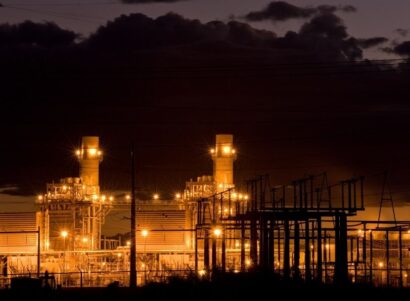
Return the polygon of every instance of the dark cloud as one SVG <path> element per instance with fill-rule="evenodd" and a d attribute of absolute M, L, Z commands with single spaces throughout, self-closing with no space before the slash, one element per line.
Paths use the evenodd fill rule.
<path fill-rule="evenodd" d="M 273 32 L 252 28 L 249 24 L 233 21 L 226 23 L 215 21 L 203 24 L 196 20 L 190 20 L 171 13 L 154 19 L 141 14 L 134 14 L 127 16 L 122 16 L 104 26 L 100 27 L 84 44 L 89 48 L 122 51 L 157 49 L 169 47 L 186 46 L 204 43 L 215 46 L 217 41 L 219 49 L 223 44 L 227 51 L 231 51 L 233 47 L 256 47 L 272 51 L 286 48 L 290 50 L 289 54 L 297 52 L 303 58 L 308 53 L 317 58 L 322 56 L 327 59 L 331 58 L 337 60 L 361 58 L 361 51 L 357 41 L 353 39 L 349 40 L 347 30 L 341 19 L 333 14 L 320 14 L 304 25 L 298 33 L 290 33 L 282 38 L 278 38 Z M 198 49 L 205 49 L 205 46 L 194 46 Z"/>
<path fill-rule="evenodd" d="M 78 36 L 77 34 L 72 31 L 62 29 L 55 24 L 50 22 L 42 23 L 34 23 L 30 21 L 25 21 L 25 22 L 15 25 L 4 24 L 0 26 L 0 45 L 7 46 L 17 45 L 28 46 L 55 47 L 53 46 L 66 46 L 72 44 Z"/>
<path fill-rule="evenodd" d="M 338 11 L 347 12 L 354 12 L 356 11 L 355 7 L 351 6 L 342 6 L 322 5 L 315 7 L 301 7 L 293 5 L 283 1 L 273 1 L 268 6 L 261 10 L 248 13 L 245 17 L 248 21 L 260 21 L 264 20 L 281 21 L 286 21 L 290 19 L 304 19 L 309 18 L 322 13 L 328 14 L 329 13 L 334 13 Z"/>
<path fill-rule="evenodd" d="M 339 10 L 340 10 L 346 13 L 350 13 L 357 12 L 357 8 L 355 6 L 351 5 L 346 5 L 342 6 L 339 6 Z"/>
<path fill-rule="evenodd" d="M 239 155 L 236 175 L 238 182 L 253 175 L 271 172 L 278 184 L 304 175 L 325 171 L 334 172 L 338 179 L 393 166 L 402 169 L 395 178 L 408 183 L 410 142 L 402 137 L 409 132 L 408 77 L 371 62 L 356 62 L 350 61 L 361 57 L 361 49 L 356 38 L 350 36 L 342 20 L 336 16 L 322 13 L 315 16 L 297 32 L 289 32 L 281 38 L 271 32 L 258 30 L 247 24 L 239 22 L 216 22 L 203 23 L 173 14 L 152 18 L 139 14 L 119 17 L 100 28 L 92 35 L 80 42 L 67 42 L 70 47 L 54 47 L 55 43 L 46 43 L 42 46 L 29 42 L 27 47 L 10 47 L 10 43 L 0 44 L 0 79 L 2 83 L 2 114 L 0 132 L 3 142 L 0 147 L 0 183 L 14 183 L 38 192 L 45 188 L 45 183 L 78 174 L 78 165 L 72 153 L 82 135 L 100 135 L 105 157 L 101 165 L 101 183 L 104 190 L 129 190 L 129 141 L 136 141 L 138 191 L 151 192 L 157 189 L 163 194 L 180 191 L 187 179 L 211 172 L 212 162 L 206 154 L 216 133 L 229 132 L 235 134 Z M 396 111 L 376 109 L 387 107 L 391 109 L 393 104 L 401 104 Z M 23 39 L 15 32 L 13 40 Z"/>
<path fill-rule="evenodd" d="M 123 3 L 128 4 L 138 4 L 155 3 L 170 3 L 177 2 L 188 1 L 186 0 L 119 0 Z"/>
<path fill-rule="evenodd" d="M 300 30 L 298 39 L 302 41 L 312 49 L 317 49 L 317 51 L 325 55 L 330 55 L 344 57 L 350 60 L 353 60 L 362 58 L 362 51 L 356 39 L 349 37 L 346 26 L 344 24 L 343 20 L 333 14 L 330 13 L 326 14 L 322 14 L 315 17 L 311 20 L 303 25 Z"/>
<path fill-rule="evenodd" d="M 400 55 L 409 56 L 410 54 L 410 41 L 405 41 L 394 47 L 393 52 Z"/>
<path fill-rule="evenodd" d="M 303 8 L 290 4 L 286 2 L 279 1 L 275 1 L 270 3 L 265 9 L 258 11 L 251 12 L 246 15 L 246 19 L 250 21 L 259 21 L 268 19 L 276 21 L 285 21 L 289 19 L 300 18 L 307 18 L 313 15 L 317 11 L 312 8 Z"/>
<path fill-rule="evenodd" d="M 316 10 L 315 14 L 316 13 L 335 13 L 339 11 L 342 12 L 346 13 L 350 13 L 357 12 L 357 8 L 351 5 L 341 5 L 337 6 L 331 5 L 320 5 L 315 8 Z"/>
<path fill-rule="evenodd" d="M 324 14 L 313 18 L 310 22 L 306 23 L 301 27 L 300 32 L 302 35 L 315 36 L 325 38 L 341 40 L 348 37 L 347 29 L 342 20 L 337 16 L 333 14 Z"/>
<path fill-rule="evenodd" d="M 89 47 L 95 47 L 115 49 L 149 49 L 191 44 L 201 42 L 220 41 L 224 41 L 244 46 L 267 46 L 272 43 L 276 35 L 270 31 L 254 29 L 248 24 L 232 21 L 226 24 L 222 22 L 216 21 L 203 24 L 197 20 L 192 20 L 186 19 L 176 14 L 170 13 L 169 14 L 153 19 L 141 14 L 133 14 L 129 16 L 122 16 L 109 23 L 105 26 L 100 27 L 95 34 L 92 35 L 86 43 Z"/>
<path fill-rule="evenodd" d="M 359 46 L 365 49 L 375 47 L 385 43 L 388 42 L 388 39 L 384 37 L 372 37 L 374 38 L 362 39 L 358 39 L 357 41 Z"/>
<path fill-rule="evenodd" d="M 408 30 L 406 29 L 399 28 L 395 30 L 396 33 L 403 37 L 406 37 L 408 33 Z"/>

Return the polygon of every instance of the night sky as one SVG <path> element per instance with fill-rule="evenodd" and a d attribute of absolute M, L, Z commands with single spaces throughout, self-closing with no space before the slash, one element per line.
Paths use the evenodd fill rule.
<path fill-rule="evenodd" d="M 406 205 L 410 199 L 410 139 L 409 68 L 410 38 L 407 34 L 410 22 L 406 14 L 410 9 L 409 1 L 353 1 L 293 1 L 288 3 L 264 1 L 184 1 L 168 3 L 129 4 L 98 0 L 78 1 L 62 0 L 0 1 L 0 27 L 1 129 L 0 162 L 1 210 L 28 209 L 34 195 L 43 191 L 47 182 L 79 173 L 74 151 L 83 135 L 99 135 L 105 155 L 101 168 L 102 189 L 119 194 L 129 188 L 129 149 L 132 142 L 136 144 L 138 189 L 141 197 L 150 197 L 155 190 L 166 198 L 183 189 L 185 181 L 213 171 L 208 151 L 218 133 L 234 133 L 238 152 L 236 171 L 238 185 L 251 176 L 269 173 L 273 184 L 283 184 L 306 175 L 327 171 L 331 182 L 357 175 L 368 176 L 368 205 L 374 206 L 380 197 L 382 174 L 387 169 L 396 205 Z"/>

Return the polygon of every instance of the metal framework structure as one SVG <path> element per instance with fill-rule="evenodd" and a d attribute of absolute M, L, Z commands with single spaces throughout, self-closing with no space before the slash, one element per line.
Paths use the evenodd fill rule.
<path fill-rule="evenodd" d="M 244 272 L 254 269 L 271 270 L 287 278 L 344 285 L 351 282 L 371 283 L 377 285 L 405 287 L 410 285 L 408 274 L 410 270 L 410 221 L 380 221 L 382 202 L 390 203 L 394 215 L 394 204 L 384 176 L 378 221 L 353 220 L 357 213 L 365 209 L 365 177 L 355 177 L 330 185 L 325 173 L 303 177 L 284 185 L 272 187 L 269 175 L 264 175 L 248 180 L 242 190 L 235 188 L 233 166 L 237 155 L 232 135 L 223 134 L 216 137 L 215 147 L 210 150 L 214 168 L 213 176 L 198 177 L 196 181 L 187 181 L 184 192 L 171 201 L 155 200 L 135 202 L 134 177 L 132 181 L 131 194 L 123 202 L 101 194 L 99 184 L 99 165 L 102 159 L 98 137 L 83 137 L 81 148 L 75 152 L 81 165 L 79 178 L 66 178 L 57 183 L 48 184 L 46 193 L 39 196 L 36 202 L 39 207 L 38 213 L 3 215 L 3 223 L 8 229 L 0 229 L 1 266 L 0 286 L 4 286 L 10 279 L 23 273 L 39 275 L 47 270 L 55 275 L 57 282 L 65 286 L 103 286 L 113 281 L 132 286 L 151 280 L 160 280 L 173 275 L 183 276 L 194 272 L 205 277 L 211 277 L 216 272 Z M 131 234 L 129 241 L 101 238 L 101 226 L 111 209 L 131 211 Z M 17 215 L 20 222 L 13 220 Z"/>
<path fill-rule="evenodd" d="M 196 251 L 195 262 L 196 270 L 201 264 L 205 272 L 210 273 L 217 271 L 244 271 L 255 268 L 275 271 L 286 278 L 299 278 L 308 281 L 332 282 L 341 285 L 351 282 L 363 282 L 391 286 L 407 286 L 407 272 L 410 267 L 410 221 L 348 221 L 359 211 L 364 210 L 364 177 L 346 179 L 334 185 L 328 185 L 326 173 L 296 180 L 287 185 L 270 188 L 270 177 L 266 175 L 247 181 L 248 200 L 239 200 L 231 188 L 227 190 L 197 201 Z"/>

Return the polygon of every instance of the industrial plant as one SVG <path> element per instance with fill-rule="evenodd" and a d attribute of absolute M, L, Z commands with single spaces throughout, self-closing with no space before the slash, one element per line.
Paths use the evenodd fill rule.
<path fill-rule="evenodd" d="M 136 200 L 135 260 L 137 285 L 142 285 L 151 281 L 165 281 L 168 277 L 193 275 L 210 279 L 215 273 L 246 273 L 258 269 L 272 271 L 284 278 L 340 284 L 355 283 L 370 283 L 378 286 L 409 287 L 408 274 L 410 267 L 410 221 L 351 220 L 357 213 L 364 210 L 366 182 L 364 177 L 345 178 L 334 184 L 328 183 L 326 174 L 311 175 L 283 184 L 272 184 L 269 175 L 261 175 L 241 185 L 235 183 L 234 162 L 241 157 L 235 146 L 233 134 L 216 135 L 215 145 L 208 151 L 213 163 L 213 173 L 188 180 L 172 200 L 161 200 L 157 194 L 150 200 Z M 13 277 L 52 275 L 57 283 L 64 287 L 89 287 L 106 286 L 114 282 L 127 287 L 130 281 L 132 241 L 108 238 L 101 231 L 111 211 L 120 209 L 131 213 L 131 197 L 127 195 L 121 199 L 105 193 L 99 182 L 99 167 L 105 157 L 98 137 L 82 137 L 82 143 L 75 152 L 79 165 L 79 175 L 47 184 L 44 192 L 36 197 L 36 212 L 0 213 L 0 287 L 7 287 Z"/>

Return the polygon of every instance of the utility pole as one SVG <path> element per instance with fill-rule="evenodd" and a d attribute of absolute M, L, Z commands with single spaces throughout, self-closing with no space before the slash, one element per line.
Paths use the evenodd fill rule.
<path fill-rule="evenodd" d="M 41 244 L 40 231 L 40 227 L 38 227 L 37 234 L 37 276 L 39 279 L 40 275 L 41 259 Z M 1 6 L 1 2 L 0 4 Z"/>
<path fill-rule="evenodd" d="M 135 185 L 135 161 L 134 148 L 134 144 L 132 144 L 131 151 L 131 229 L 130 262 L 130 287 L 135 288 L 137 284 L 136 258 L 136 208 Z"/>

